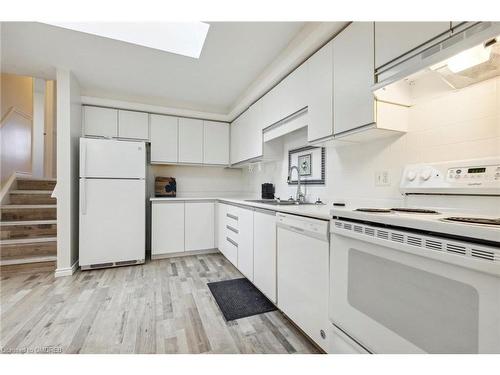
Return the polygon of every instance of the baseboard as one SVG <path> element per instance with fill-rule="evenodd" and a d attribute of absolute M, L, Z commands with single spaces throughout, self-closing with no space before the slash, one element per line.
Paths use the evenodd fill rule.
<path fill-rule="evenodd" d="M 60 277 L 71 276 L 75 273 L 78 268 L 78 260 L 76 260 L 71 267 L 63 268 L 57 268 L 55 271 L 55 277 Z"/>
<path fill-rule="evenodd" d="M 151 259 L 153 260 L 171 258 L 176 257 L 180 257 L 197 255 L 212 254 L 219 253 L 219 250 L 216 248 L 212 249 L 200 250 L 191 251 L 177 252 L 173 253 L 157 254 L 151 255 Z"/>

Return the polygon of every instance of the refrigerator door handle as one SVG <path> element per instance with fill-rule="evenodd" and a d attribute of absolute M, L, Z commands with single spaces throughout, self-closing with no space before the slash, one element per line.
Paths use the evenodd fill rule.
<path fill-rule="evenodd" d="M 80 210 L 82 215 L 86 215 L 87 202 L 86 193 L 87 183 L 86 178 L 82 178 L 82 185 L 80 194 L 81 200 L 81 205 Z"/>

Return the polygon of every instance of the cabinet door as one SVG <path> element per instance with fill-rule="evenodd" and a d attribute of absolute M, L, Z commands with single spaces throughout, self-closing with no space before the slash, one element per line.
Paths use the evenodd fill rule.
<path fill-rule="evenodd" d="M 151 163 L 178 163 L 178 118 L 169 116 L 155 115 L 151 114 L 150 117 L 151 143 Z"/>
<path fill-rule="evenodd" d="M 179 162 L 186 163 L 194 163 L 199 164 L 203 163 L 203 120 L 183 118 L 179 118 Z"/>
<path fill-rule="evenodd" d="M 238 253 L 237 268 L 245 277 L 251 281 L 253 281 L 253 273 L 254 269 L 253 262 L 253 252 L 254 248 L 253 243 L 253 211 L 248 209 L 240 208 L 238 210 Z"/>
<path fill-rule="evenodd" d="M 173 202 L 155 201 L 152 205 L 152 255 L 166 254 L 168 253 L 183 252 L 185 249 L 185 206 L 184 202 Z"/>
<path fill-rule="evenodd" d="M 327 44 L 306 61 L 308 90 L 308 119 L 309 123 L 308 128 L 308 140 L 309 142 L 333 135 L 333 80 L 334 80 L 332 67 L 334 50 L 333 41 Z"/>
<path fill-rule="evenodd" d="M 244 143 L 241 143 L 240 141 L 242 134 L 243 126 L 244 112 L 241 116 L 231 123 L 230 134 L 231 143 L 230 144 L 230 158 L 231 164 L 237 163 L 243 160 L 241 156 L 243 147 L 244 147 Z"/>
<path fill-rule="evenodd" d="M 215 217 L 214 206 L 214 202 L 185 202 L 185 250 L 187 251 L 212 249 L 215 247 L 214 238 L 215 230 L 214 223 Z"/>
<path fill-rule="evenodd" d="M 254 246 L 254 283 L 272 302 L 276 303 L 276 222 L 275 213 L 271 211 L 264 211 L 254 210 L 254 232 L 253 236 Z"/>
<path fill-rule="evenodd" d="M 226 216 L 227 210 L 225 205 L 219 202 L 217 204 L 217 209 L 216 222 L 217 228 L 216 245 L 220 252 L 227 257 L 224 245 L 225 245 L 226 241 L 225 237 L 226 229 Z"/>
<path fill-rule="evenodd" d="M 143 112 L 127 111 L 123 110 L 119 110 L 118 115 L 119 120 L 118 123 L 118 137 L 123 138 L 132 139 L 149 140 L 149 127 L 148 114 Z"/>
<path fill-rule="evenodd" d="M 334 129 L 335 134 L 341 133 L 374 122 L 374 98 L 371 88 L 374 83 L 374 57 L 373 22 L 353 22 L 334 39 L 333 66 L 334 87 L 333 91 Z"/>
<path fill-rule="evenodd" d="M 84 134 L 89 136 L 118 137 L 118 110 L 107 108 L 85 106 L 83 107 L 84 123 Z"/>
<path fill-rule="evenodd" d="M 262 136 L 261 113 L 261 102 L 257 102 L 248 109 L 244 114 L 242 129 L 242 133 L 240 136 L 239 144 L 243 146 L 241 158 L 243 160 L 247 160 L 259 157 L 263 155 L 263 141 Z"/>
<path fill-rule="evenodd" d="M 210 121 L 204 121 L 204 132 L 203 155 L 203 164 L 212 164 L 225 165 L 229 164 L 229 124 L 227 123 Z"/>
<path fill-rule="evenodd" d="M 283 87 L 279 93 L 279 105 L 278 107 L 281 111 L 279 120 L 283 119 L 304 108 L 308 105 L 307 100 L 307 66 L 303 64 L 298 67 L 279 84 Z"/>
<path fill-rule="evenodd" d="M 375 67 L 378 68 L 403 55 L 413 49 L 425 43 L 450 29 L 450 22 L 375 22 Z"/>

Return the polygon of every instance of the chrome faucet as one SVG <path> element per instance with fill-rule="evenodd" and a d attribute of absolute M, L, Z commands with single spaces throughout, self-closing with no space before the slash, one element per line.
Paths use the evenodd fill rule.
<path fill-rule="evenodd" d="M 291 180 L 292 172 L 294 169 L 297 171 L 297 187 L 296 198 L 296 202 L 301 203 L 303 203 L 305 199 L 305 197 L 303 193 L 302 194 L 301 185 L 300 174 L 299 170 L 297 166 L 291 166 L 289 170 L 288 178 L 288 182 L 292 181 Z"/>

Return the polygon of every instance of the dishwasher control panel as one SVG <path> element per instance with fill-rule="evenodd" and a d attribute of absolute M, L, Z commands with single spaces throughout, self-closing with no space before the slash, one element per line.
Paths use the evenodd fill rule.
<path fill-rule="evenodd" d="M 314 237 L 328 240 L 329 226 L 329 221 L 318 219 L 314 219 L 290 214 L 276 213 L 277 225 L 282 228 L 287 229 L 300 233 Z"/>

